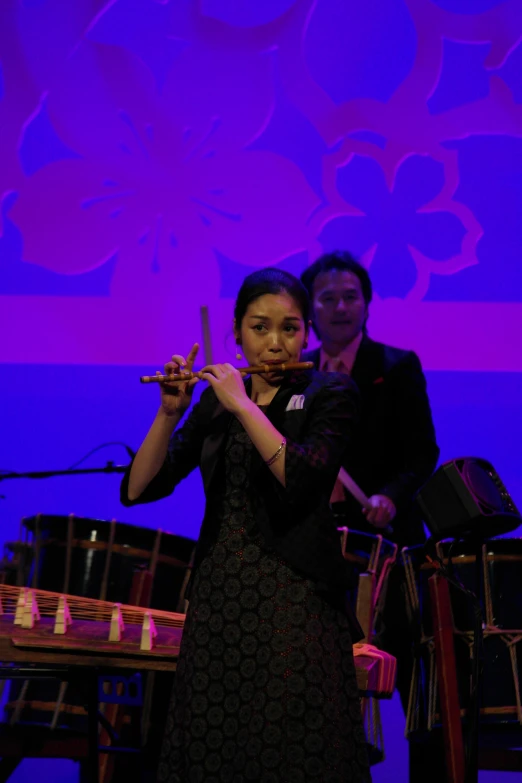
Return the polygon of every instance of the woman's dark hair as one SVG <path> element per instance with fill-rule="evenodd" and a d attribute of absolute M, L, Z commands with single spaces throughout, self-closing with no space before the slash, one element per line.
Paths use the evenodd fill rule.
<path fill-rule="evenodd" d="M 248 275 L 243 282 L 237 296 L 234 312 L 235 326 L 239 329 L 247 309 L 252 302 L 264 295 L 285 293 L 291 297 L 299 307 L 305 324 L 310 320 L 310 300 L 306 289 L 299 279 L 288 272 L 272 267 L 268 267 L 254 272 Z"/>
<path fill-rule="evenodd" d="M 372 283 L 367 271 L 348 251 L 334 251 L 321 256 L 301 274 L 301 281 L 307 290 L 310 299 L 313 299 L 313 288 L 315 280 L 319 274 L 333 270 L 346 271 L 350 272 L 357 276 L 361 284 L 361 289 L 367 307 L 372 299 Z"/>

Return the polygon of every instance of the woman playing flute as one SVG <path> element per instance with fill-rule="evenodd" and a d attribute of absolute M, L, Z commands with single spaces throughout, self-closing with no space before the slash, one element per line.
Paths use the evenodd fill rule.
<path fill-rule="evenodd" d="M 153 501 L 168 495 L 189 472 L 200 466 L 206 495 L 206 508 L 189 589 L 189 603 L 158 775 L 161 782 L 245 783 L 252 780 L 267 783 L 368 783 L 370 778 L 352 648 L 363 635 L 345 600 L 346 589 L 351 586 L 328 501 L 350 440 L 358 407 L 356 388 L 347 376 L 309 370 L 286 375 L 276 371 L 244 378 L 228 363 L 204 367 L 203 377 L 210 384 L 182 426 L 178 428 L 197 381 L 161 383 L 161 403 L 155 419 L 122 484 L 123 505 Z M 276 269 L 263 269 L 246 277 L 239 292 L 234 311 L 234 333 L 249 365 L 298 361 L 309 335 L 309 301 L 305 290 L 296 277 Z M 196 344 L 186 358 L 176 353 L 165 367 L 166 375 L 192 369 L 198 348 Z"/>

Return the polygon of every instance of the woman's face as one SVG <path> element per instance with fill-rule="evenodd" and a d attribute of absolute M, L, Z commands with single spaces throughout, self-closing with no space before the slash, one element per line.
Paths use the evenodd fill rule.
<path fill-rule="evenodd" d="M 308 326 L 304 321 L 300 307 L 292 297 L 285 293 L 265 294 L 249 304 L 239 328 L 235 327 L 235 335 L 240 344 L 248 365 L 254 365 L 284 362 L 297 362 L 308 337 Z"/>

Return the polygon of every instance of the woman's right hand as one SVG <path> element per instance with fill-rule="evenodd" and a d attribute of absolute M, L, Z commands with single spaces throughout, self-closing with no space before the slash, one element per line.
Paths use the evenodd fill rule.
<path fill-rule="evenodd" d="M 198 382 L 199 378 L 194 378 L 186 382 L 177 381 L 160 383 L 161 397 L 161 410 L 167 416 L 173 416 L 177 414 L 181 414 L 188 408 L 190 404 L 194 386 Z M 172 355 L 172 361 L 167 363 L 164 367 L 164 374 L 157 370 L 156 375 L 171 375 L 176 374 L 183 370 L 188 371 L 192 371 L 195 359 L 199 350 L 199 346 L 196 342 L 185 359 L 182 355 Z"/>

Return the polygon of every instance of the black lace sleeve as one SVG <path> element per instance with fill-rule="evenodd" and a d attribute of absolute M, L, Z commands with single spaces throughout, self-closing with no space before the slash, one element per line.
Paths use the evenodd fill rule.
<path fill-rule="evenodd" d="M 285 488 L 281 487 L 283 495 L 288 503 L 302 503 L 310 494 L 318 492 L 330 494 L 342 463 L 345 454 L 351 443 L 355 425 L 359 414 L 359 395 L 355 384 L 346 376 L 331 373 L 312 403 L 302 439 L 299 443 L 287 438 L 285 461 Z"/>
<path fill-rule="evenodd" d="M 160 470 L 138 498 L 130 500 L 128 496 L 128 486 L 131 464 L 124 475 L 120 490 L 120 499 L 122 504 L 127 507 L 159 500 L 171 494 L 179 482 L 192 472 L 199 464 L 202 446 L 206 431 L 206 424 L 208 420 L 208 400 L 202 397 L 201 401 L 195 405 L 181 427 L 175 430 L 170 440 L 166 458 Z"/>

